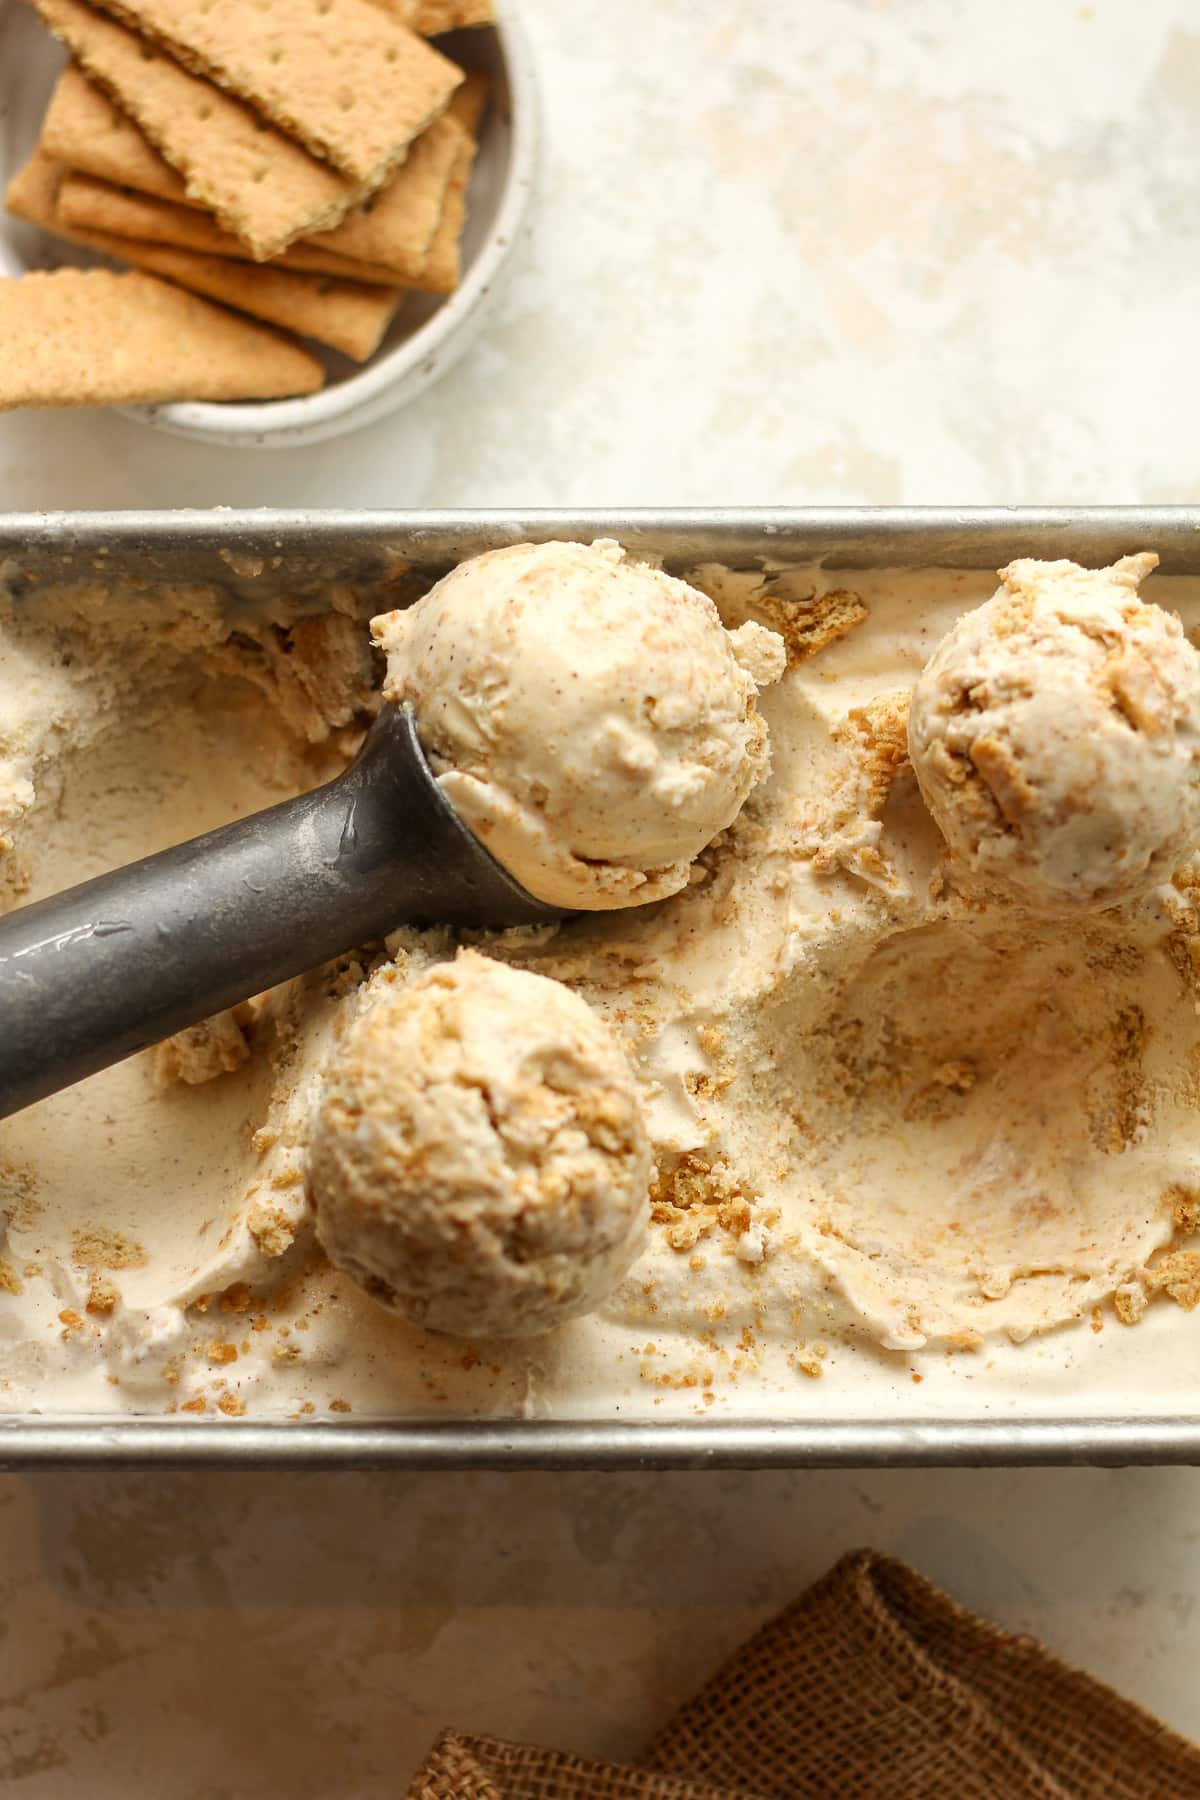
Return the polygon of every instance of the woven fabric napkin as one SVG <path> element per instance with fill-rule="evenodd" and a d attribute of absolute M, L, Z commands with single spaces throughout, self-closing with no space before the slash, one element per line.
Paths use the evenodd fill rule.
<path fill-rule="evenodd" d="M 439 1739 L 410 1789 L 409 1800 L 808 1800 L 1102 1800 L 1200 1800 L 1200 1750 L 1106 1686 L 1060 1662 L 1031 1637 L 1006 1633 L 962 1608 L 905 1565 L 869 1551 L 845 1556 L 830 1573 L 755 1635 L 667 1725 L 635 1767 L 603 1764 L 543 1748 L 448 1732 Z"/>

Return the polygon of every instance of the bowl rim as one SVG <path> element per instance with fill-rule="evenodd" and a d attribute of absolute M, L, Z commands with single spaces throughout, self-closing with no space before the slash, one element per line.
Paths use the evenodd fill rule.
<path fill-rule="evenodd" d="M 235 447 L 288 447 L 318 440 L 375 420 L 414 398 L 468 347 L 519 239 L 532 196 L 540 136 L 540 108 L 533 55 L 527 37 L 508 0 L 498 0 L 493 31 L 509 87 L 509 154 L 493 225 L 456 290 L 410 338 L 370 360 L 365 367 L 310 396 L 263 402 L 187 402 L 115 408 L 122 415 L 193 440 Z"/>

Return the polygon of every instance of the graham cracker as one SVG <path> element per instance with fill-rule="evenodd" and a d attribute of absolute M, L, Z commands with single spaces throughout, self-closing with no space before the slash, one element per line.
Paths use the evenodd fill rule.
<path fill-rule="evenodd" d="M 429 37 L 463 27 L 494 23 L 496 15 L 493 0 L 373 0 L 374 3 L 423 37 Z"/>
<path fill-rule="evenodd" d="M 243 0 L 102 0 L 104 7 L 147 37 L 163 42 L 180 61 L 253 106 L 347 176 L 373 190 L 404 157 L 412 140 L 441 112 L 463 76 L 457 66 L 368 0 Z"/>
<path fill-rule="evenodd" d="M 209 214 L 166 202 L 69 169 L 56 193 L 57 220 L 68 226 L 197 251 L 206 255 L 249 261 L 249 252 L 241 240 L 224 231 Z M 365 282 L 374 286 L 397 287 L 400 283 L 398 272 L 322 250 L 301 240 L 270 262 L 269 267 Z"/>
<path fill-rule="evenodd" d="M 441 217 L 422 270 L 409 284 L 416 291 L 435 294 L 450 294 L 458 287 L 461 277 L 460 242 L 466 219 L 466 194 L 476 148 L 475 141 L 467 137 L 462 145 L 448 189 Z"/>
<path fill-rule="evenodd" d="M 473 137 L 478 137 L 482 120 L 486 110 L 491 88 L 491 77 L 480 71 L 469 71 L 447 106 L 447 113 L 461 128 Z"/>
<path fill-rule="evenodd" d="M 154 50 L 137 35 L 80 0 L 32 0 L 47 26 L 69 47 L 88 75 L 118 102 L 183 179 L 189 200 L 210 211 L 260 259 L 275 255 L 304 233 L 333 225 L 364 196 L 362 190 L 313 157 L 283 133 L 269 128 L 251 109 Z"/>
<path fill-rule="evenodd" d="M 443 295 L 453 293 L 461 279 L 461 261 L 460 242 L 466 219 L 466 194 L 476 147 L 473 139 L 464 140 L 449 186 L 441 217 L 422 270 L 409 284 L 415 291 Z"/>
<path fill-rule="evenodd" d="M 463 130 L 451 117 L 438 117 L 414 142 L 405 161 L 384 186 L 361 207 L 348 214 L 334 230 L 311 235 L 313 243 L 342 255 L 388 266 L 406 280 L 421 273 L 440 218 L 463 141 Z"/>
<path fill-rule="evenodd" d="M 494 0 L 419 0 L 411 23 L 414 30 L 425 38 L 460 28 L 481 26 L 494 23 L 496 18 Z"/>
<path fill-rule="evenodd" d="M 87 241 L 95 247 L 241 311 L 335 348 L 357 361 L 364 361 L 375 352 L 402 296 L 398 289 L 358 284 L 261 265 L 254 265 L 133 239 L 89 231 Z"/>
<path fill-rule="evenodd" d="M 377 347 L 401 299 L 401 290 L 344 281 L 205 255 L 72 224 L 60 216 L 59 200 L 68 172 L 40 151 L 10 184 L 5 200 L 12 213 L 72 241 L 176 281 L 179 285 L 343 351 L 354 360 L 365 360 Z"/>
<path fill-rule="evenodd" d="M 32 224 L 53 229 L 59 189 L 66 170 L 38 146 L 29 161 L 10 181 L 5 192 L 5 206 L 9 213 Z"/>
<path fill-rule="evenodd" d="M 410 29 L 415 29 L 416 20 L 420 9 L 420 0 L 372 0 L 372 3 L 378 6 L 401 24 Z"/>
<path fill-rule="evenodd" d="M 40 148 L 68 168 L 183 206 L 196 206 L 182 177 L 165 161 L 126 112 L 83 72 L 74 61 L 63 68 L 42 125 Z"/>
<path fill-rule="evenodd" d="M 461 239 L 467 212 L 466 197 L 478 144 L 477 135 L 487 103 L 491 83 L 486 76 L 472 72 L 451 101 L 448 113 L 467 133 L 460 147 L 441 216 L 423 270 L 410 284 L 418 291 L 447 295 L 457 287 L 461 278 Z"/>
<path fill-rule="evenodd" d="M 24 407 L 96 406 L 198 400 L 268 399 L 314 392 L 325 379 L 320 363 L 301 347 L 271 331 L 145 274 L 66 269 L 0 280 L 0 336 L 5 352 L 0 362 L 0 411 Z"/>

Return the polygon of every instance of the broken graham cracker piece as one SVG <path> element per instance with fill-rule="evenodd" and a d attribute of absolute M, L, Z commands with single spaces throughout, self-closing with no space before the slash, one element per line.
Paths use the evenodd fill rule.
<path fill-rule="evenodd" d="M 161 42 L 182 62 L 248 103 L 353 180 L 372 191 L 404 157 L 410 144 L 443 109 L 463 77 L 457 66 L 369 0 L 256 0 L 252 7 L 243 0 L 102 0 L 103 6 L 144 36 Z"/>
<path fill-rule="evenodd" d="M 305 232 L 331 226 L 364 197 L 363 187 L 349 182 L 283 133 L 269 128 L 253 110 L 144 43 L 135 33 L 80 0 L 32 0 L 47 27 L 68 46 L 88 75 L 117 101 L 166 160 L 183 178 L 189 199 L 212 212 L 260 258 L 272 257 Z"/>
<path fill-rule="evenodd" d="M 401 290 L 355 283 L 258 264 L 248 264 L 171 247 L 96 232 L 86 234 L 91 245 L 225 305 L 333 347 L 359 362 L 373 355 L 402 298 Z"/>
<path fill-rule="evenodd" d="M 332 252 L 392 268 L 405 280 L 421 274 L 442 214 L 464 139 L 463 129 L 450 116 L 438 117 L 412 145 L 406 160 L 384 186 L 361 207 L 348 214 L 334 230 L 310 235 L 310 243 Z"/>
<path fill-rule="evenodd" d="M 96 406 L 202 400 L 268 399 L 313 392 L 323 384 L 321 364 L 299 345 L 174 286 L 144 274 L 67 269 L 0 280 L 0 411 L 24 407 Z"/>
<path fill-rule="evenodd" d="M 67 170 L 57 193 L 57 220 L 64 226 L 182 248 L 208 255 L 250 262 L 257 267 L 243 241 L 224 231 L 210 215 L 119 187 L 95 177 Z M 299 240 L 271 262 L 268 267 L 329 276 L 392 288 L 400 285 L 398 271 L 358 262 Z"/>

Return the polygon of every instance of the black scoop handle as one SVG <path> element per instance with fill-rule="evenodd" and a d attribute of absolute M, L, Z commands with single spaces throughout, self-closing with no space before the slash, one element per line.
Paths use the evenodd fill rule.
<path fill-rule="evenodd" d="M 232 1005 L 406 923 L 495 926 L 540 922 L 560 917 L 513 881 L 458 819 L 428 770 L 410 713 L 385 705 L 353 766 L 325 786 L 0 918 L 0 1118 Z"/>

